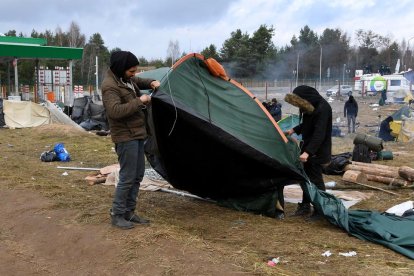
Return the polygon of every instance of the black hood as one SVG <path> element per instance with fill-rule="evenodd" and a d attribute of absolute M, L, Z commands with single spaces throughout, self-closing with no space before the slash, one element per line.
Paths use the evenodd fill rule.
<path fill-rule="evenodd" d="M 303 99 L 307 100 L 309 102 L 316 108 L 319 104 L 322 99 L 323 101 L 323 98 L 315 88 L 309 86 L 303 85 L 297 87 L 291 92 L 294 94 L 298 96 Z"/>
<path fill-rule="evenodd" d="M 113 73 L 119 78 L 123 78 L 125 71 L 134 66 L 135 66 L 139 65 L 139 61 L 135 55 L 128 51 L 116 51 L 111 54 L 110 61 L 110 68 Z"/>

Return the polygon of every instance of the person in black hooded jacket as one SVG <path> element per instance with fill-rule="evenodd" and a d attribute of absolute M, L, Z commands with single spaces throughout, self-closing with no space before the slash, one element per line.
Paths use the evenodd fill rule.
<path fill-rule="evenodd" d="M 299 125 L 287 131 L 285 134 L 290 135 L 294 133 L 302 135 L 302 142 L 300 160 L 304 164 L 304 169 L 311 182 L 319 189 L 325 191 L 325 186 L 323 178 L 323 167 L 329 164 L 331 160 L 331 153 L 332 141 L 331 137 L 332 129 L 332 109 L 329 103 L 321 96 L 317 90 L 312 87 L 303 85 L 295 88 L 292 93 L 285 96 L 285 101 L 299 108 L 301 120 Z M 295 215 L 307 215 L 311 214 L 310 198 L 304 194 L 302 201 L 298 206 Z M 315 209 L 311 216 L 318 219 L 320 215 Z"/>

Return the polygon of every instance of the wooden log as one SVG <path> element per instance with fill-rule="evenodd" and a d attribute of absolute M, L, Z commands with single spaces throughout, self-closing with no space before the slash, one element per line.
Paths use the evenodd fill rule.
<path fill-rule="evenodd" d="M 386 177 L 375 175 L 366 174 L 366 176 L 367 180 L 387 184 L 392 186 L 401 187 L 405 187 L 409 185 L 411 183 L 401 178 L 394 178 Z"/>
<path fill-rule="evenodd" d="M 347 164 L 344 169 L 345 171 L 349 170 L 360 171 L 365 173 L 366 174 L 376 175 L 381 176 L 393 178 L 395 178 L 399 177 L 398 171 L 392 170 L 387 170 L 383 168 L 379 168 L 366 166 L 362 166 L 351 164 Z"/>
<path fill-rule="evenodd" d="M 401 166 L 398 171 L 400 177 L 401 177 L 409 181 L 414 181 L 414 169 L 407 166 Z"/>
<path fill-rule="evenodd" d="M 365 182 L 367 179 L 364 173 L 360 171 L 351 170 L 347 170 L 343 175 L 342 178 L 344 181 L 353 182 Z"/>
<path fill-rule="evenodd" d="M 353 165 L 357 165 L 367 167 L 382 169 L 387 170 L 398 171 L 399 169 L 399 167 L 384 165 L 380 164 L 368 163 L 353 161 L 351 161 Z"/>

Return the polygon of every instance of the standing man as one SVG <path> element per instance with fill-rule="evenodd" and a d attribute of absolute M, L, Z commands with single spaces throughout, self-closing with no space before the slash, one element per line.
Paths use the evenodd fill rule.
<path fill-rule="evenodd" d="M 160 84 L 158 81 L 150 79 L 142 79 L 135 76 L 139 62 L 136 56 L 130 52 L 126 51 L 118 51 L 112 53 L 110 59 L 110 68 L 107 72 L 102 84 L 102 90 L 103 104 L 105 108 L 110 128 L 112 141 L 115 143 L 115 148 L 120 166 L 119 179 L 115 191 L 111 212 L 111 221 L 112 225 L 124 229 L 129 229 L 134 227 L 134 223 L 141 224 L 148 224 L 149 220 L 139 217 L 135 212 L 139 187 L 144 175 L 145 166 L 144 145 L 144 141 L 147 137 L 146 122 L 144 110 L 151 101 L 151 97 L 145 94 L 141 94 L 140 89 L 154 89 L 158 88 Z"/>
<path fill-rule="evenodd" d="M 348 134 L 351 133 L 351 122 L 352 124 L 352 133 L 355 133 L 355 129 L 356 119 L 358 112 L 358 105 L 356 101 L 352 95 L 351 95 L 344 105 L 344 117 L 346 117 L 348 122 Z"/>
<path fill-rule="evenodd" d="M 292 93 L 285 96 L 285 101 L 299 108 L 301 120 L 299 125 L 287 131 L 286 134 L 290 135 L 294 133 L 302 135 L 303 144 L 301 150 L 300 161 L 303 162 L 304 169 L 311 182 L 320 190 L 326 191 L 322 173 L 323 171 L 323 166 L 327 165 L 331 160 L 331 149 L 332 143 L 331 139 L 332 127 L 332 109 L 328 102 L 319 94 L 317 90 L 312 87 L 303 85 L 295 88 Z M 309 215 L 311 212 L 310 198 L 304 194 L 302 201 L 299 205 L 294 215 Z M 311 216 L 311 219 L 317 219 L 322 217 L 315 209 Z"/>

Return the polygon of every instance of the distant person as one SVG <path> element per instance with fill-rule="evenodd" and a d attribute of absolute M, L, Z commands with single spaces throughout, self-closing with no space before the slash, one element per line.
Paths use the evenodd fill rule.
<path fill-rule="evenodd" d="M 112 225 L 124 229 L 129 229 L 134 227 L 134 223 L 139 224 L 148 224 L 149 220 L 140 217 L 135 213 L 140 183 L 143 179 L 145 167 L 144 142 L 147 137 L 146 120 L 144 110 L 151 101 L 151 96 L 140 93 L 140 89 L 155 89 L 159 87 L 160 83 L 156 80 L 139 78 L 135 76 L 139 62 L 136 56 L 130 52 L 126 51 L 116 51 L 111 54 L 110 59 L 110 66 L 102 83 L 102 98 L 109 124 L 112 140 L 115 144 L 115 148 L 120 166 L 119 181 L 115 189 L 111 212 L 111 221 Z"/>
<path fill-rule="evenodd" d="M 344 105 L 344 117 L 346 117 L 348 122 L 348 134 L 351 133 L 351 129 L 353 134 L 354 132 L 355 134 L 355 129 L 356 119 L 358 112 L 358 105 L 356 101 L 352 95 L 351 95 Z M 352 125 L 352 130 L 351 128 Z"/>
<path fill-rule="evenodd" d="M 270 113 L 276 122 L 279 122 L 277 121 L 281 120 L 282 114 L 282 107 L 281 103 L 278 102 L 276 98 L 273 98 L 271 101 L 270 108 L 269 106 L 270 112 Z"/>
<path fill-rule="evenodd" d="M 379 101 L 379 105 L 382 106 L 386 104 L 387 97 L 386 93 L 386 89 L 382 89 L 384 90 L 381 90 L 381 97 Z"/>
<path fill-rule="evenodd" d="M 309 86 L 302 85 L 295 88 L 292 93 L 285 96 L 285 101 L 299 108 L 302 123 L 286 132 L 287 135 L 298 134 L 302 134 L 303 144 L 301 148 L 301 155 L 298 157 L 303 164 L 304 169 L 311 182 L 320 190 L 324 191 L 326 190 L 323 178 L 323 167 L 331 162 L 331 154 L 332 140 L 331 136 L 332 130 L 332 109 L 329 103 L 321 96 L 317 90 Z M 293 215 L 302 216 L 311 214 L 311 202 L 309 197 L 304 194 L 302 201 Z M 311 216 L 311 220 L 322 218 L 321 214 L 315 209 Z"/>
<path fill-rule="evenodd" d="M 262 103 L 262 104 L 266 109 L 267 110 L 270 112 L 270 110 L 269 103 L 265 101 L 263 102 Z"/>
<path fill-rule="evenodd" d="M 389 116 L 381 122 L 380 127 L 379 134 L 378 136 L 384 141 L 394 141 L 395 137 L 391 135 L 392 130 L 390 126 L 390 124 L 393 120 L 394 119 L 390 116 Z"/>

